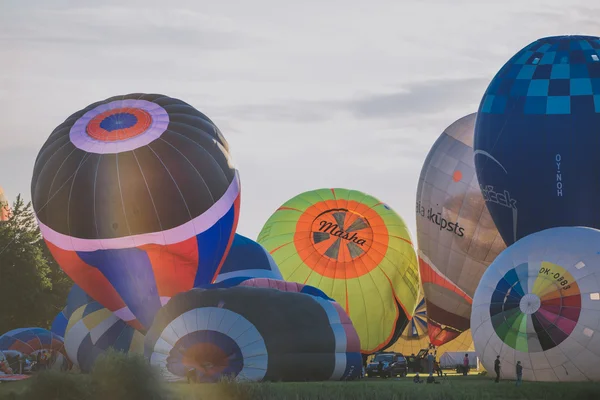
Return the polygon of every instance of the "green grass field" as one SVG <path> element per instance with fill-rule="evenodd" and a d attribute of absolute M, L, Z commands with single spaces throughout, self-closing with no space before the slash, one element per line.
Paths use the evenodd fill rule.
<path fill-rule="evenodd" d="M 450 400 L 523 399 L 574 400 L 600 400 L 600 383 L 532 383 L 524 382 L 521 387 L 515 387 L 514 382 L 505 381 L 497 384 L 489 377 L 472 375 L 467 377 L 459 376 L 449 376 L 447 380 L 439 384 L 414 384 L 410 377 L 396 380 L 375 378 L 352 382 L 294 383 L 266 383 L 238 384 L 227 382 L 216 384 L 171 384 L 167 386 L 167 392 L 159 399 L 184 400 L 225 400 L 268 399 L 288 400 L 315 399 L 386 399 Z M 0 399 L 18 399 L 41 398 L 34 394 L 28 394 L 27 390 L 33 381 L 0 384 Z M 52 396 L 49 391 L 45 392 L 44 400 L 58 399 L 65 400 L 76 397 L 73 391 L 66 387 Z M 105 400 L 135 399 L 134 393 L 130 392 L 112 395 Z M 83 381 L 87 379 L 87 375 L 76 375 L 72 378 Z"/>

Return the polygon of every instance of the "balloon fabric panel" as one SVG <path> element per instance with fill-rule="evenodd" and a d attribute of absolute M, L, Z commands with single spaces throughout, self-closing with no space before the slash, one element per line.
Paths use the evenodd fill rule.
<path fill-rule="evenodd" d="M 478 115 L 473 113 L 459 119 L 447 127 L 434 144 L 427 156 L 422 169 L 417 190 L 417 236 L 419 247 L 419 267 L 427 308 L 429 338 L 432 344 L 440 346 L 451 341 L 469 329 L 472 298 L 480 278 L 488 266 L 502 250 L 506 247 L 488 211 L 478 183 L 473 160 L 474 128 Z"/>
<path fill-rule="evenodd" d="M 600 227 L 600 215 L 595 212 L 600 189 L 600 172 L 596 150 L 600 145 L 600 138 L 594 128 L 600 124 L 600 71 L 600 38 L 588 36 L 557 36 L 539 39 L 520 50 L 501 68 L 489 85 L 481 101 L 475 132 L 475 162 L 482 193 L 492 216 L 505 242 L 509 245 L 530 234 L 555 226 L 579 226 Z"/>
<path fill-rule="evenodd" d="M 388 206 L 372 196 L 356 191 L 344 189 L 320 189 L 300 194 L 283 204 L 269 219 L 256 240 L 271 253 L 286 280 L 303 283 L 320 289 L 340 304 L 350 316 L 359 334 L 363 353 L 371 353 L 385 348 L 394 343 L 414 311 L 418 290 L 418 272 L 415 253 L 408 230 L 403 220 Z"/>
<path fill-rule="evenodd" d="M 54 257 L 69 276 L 94 298 L 136 328 L 144 330 L 151 325 L 154 314 L 167 299 L 177 293 L 214 280 L 230 247 L 239 216 L 240 187 L 238 173 L 232 165 L 228 144 L 216 126 L 202 113 L 180 100 L 157 94 L 132 94 L 110 98 L 93 104 L 74 114 L 54 130 L 38 154 L 32 180 L 32 201 L 43 236 Z"/>
<path fill-rule="evenodd" d="M 504 251 L 490 266 L 484 275 L 474 297 L 474 304 L 471 320 L 475 346 L 486 369 L 492 368 L 496 356 L 500 356 L 503 374 L 506 378 L 514 378 L 515 362 L 521 361 L 523 368 L 523 379 L 539 381 L 575 381 L 600 380 L 600 376 L 593 366 L 600 362 L 600 349 L 596 338 L 600 320 L 599 265 L 600 261 L 597 249 L 600 231 L 591 228 L 575 227 L 558 227 L 538 232 L 521 239 Z"/>

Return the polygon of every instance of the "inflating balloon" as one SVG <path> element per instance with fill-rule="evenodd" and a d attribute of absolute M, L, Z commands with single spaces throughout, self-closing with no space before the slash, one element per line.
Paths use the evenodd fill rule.
<path fill-rule="evenodd" d="M 10 215 L 10 205 L 6 197 L 2 188 L 1 186 L 0 189 L 0 222 L 3 222 L 8 220 Z"/>
<path fill-rule="evenodd" d="M 94 300 L 89 296 L 78 286 L 75 283 L 68 294 L 66 306 L 55 318 L 52 324 L 51 331 L 59 336 L 64 337 L 69 320 L 73 312 L 80 307 L 92 302 Z"/>
<path fill-rule="evenodd" d="M 0 336 L 0 351 L 17 351 L 26 355 L 35 355 L 41 351 L 51 352 L 52 351 L 59 352 L 65 355 L 64 343 L 63 338 L 45 329 L 39 328 L 19 328 L 8 332 Z"/>
<path fill-rule="evenodd" d="M 259 244 L 248 238 L 236 233 L 232 244 L 228 254 L 223 264 L 219 274 L 215 280 L 215 283 L 233 278 L 246 277 L 258 277 L 281 280 L 283 279 L 277 265 L 269 253 Z"/>
<path fill-rule="evenodd" d="M 145 354 L 152 364 L 159 367 L 167 381 L 184 380 L 190 371 L 202 382 L 213 382 L 225 376 L 239 380 L 310 381 L 352 379 L 360 375 L 362 361 L 358 336 L 349 318 L 340 306 L 317 289 L 294 283 L 261 278 L 243 281 L 239 286 L 209 289 L 197 288 L 173 297 L 165 307 L 159 311 L 145 341 Z M 220 285 L 230 285 L 227 280 Z"/>
<path fill-rule="evenodd" d="M 468 329 L 473 295 L 481 277 L 487 267 L 505 247 L 503 242 L 486 207 L 480 191 L 473 161 L 473 148 L 474 126 L 478 114 L 470 114 L 451 124 L 435 142 L 424 163 L 419 180 L 416 206 L 420 272 L 427 305 L 428 330 L 431 343 L 437 346 L 447 343 Z"/>
<path fill-rule="evenodd" d="M 216 278 L 232 241 L 239 214 L 240 185 L 238 175 L 231 162 L 227 143 L 214 123 L 202 113 L 182 101 L 158 94 L 131 94 L 111 98 L 91 105 L 71 116 L 54 130 L 40 151 L 35 163 L 32 182 L 32 200 L 42 234 L 52 254 L 62 268 L 84 291 L 119 317 L 140 329 L 149 328 L 157 310 L 174 294 L 188 290 L 198 284 L 210 283 Z"/>
<path fill-rule="evenodd" d="M 416 308 L 413 317 L 409 322 L 397 341 L 388 350 L 401 353 L 406 356 L 418 354 L 421 349 L 427 349 L 430 343 L 427 326 L 426 304 L 422 294 L 421 294 Z"/>
<path fill-rule="evenodd" d="M 415 251 L 405 222 L 390 207 L 374 197 L 358 191 L 343 189 L 320 189 L 303 193 L 287 201 L 268 220 L 260 233 L 257 241 L 269 251 L 279 267 L 284 279 L 317 287 L 334 299 L 347 311 L 359 335 L 362 353 L 369 354 L 384 349 L 395 342 L 412 316 L 417 302 L 419 277 Z"/>
<path fill-rule="evenodd" d="M 482 193 L 492 216 L 505 242 L 509 245 L 527 235 L 547 228 L 561 226 L 585 226 L 600 228 L 600 215 L 597 211 L 597 200 L 600 196 L 600 168 L 597 150 L 600 146 L 600 138 L 596 128 L 600 122 L 600 38 L 585 36 L 559 36 L 540 39 L 523 48 L 506 63 L 491 82 L 481 101 L 475 132 L 475 163 Z"/>
<path fill-rule="evenodd" d="M 500 254 L 484 274 L 475 294 L 471 321 L 475 348 L 483 364 L 488 371 L 493 371 L 495 358 L 500 355 L 503 378 L 515 378 L 515 363 L 521 360 L 524 380 L 551 381 L 569 381 L 600 380 L 600 371 L 597 367 L 600 363 L 600 254 L 597 247 L 600 242 L 600 231 L 591 228 L 575 227 L 560 227 L 541 231 L 521 239 Z"/>
<path fill-rule="evenodd" d="M 413 355 L 417 355 L 420 351 L 424 349 L 428 350 L 431 343 L 428 332 L 428 324 L 426 303 L 422 295 L 421 295 L 412 320 L 410 321 L 398 340 L 388 350 L 398 352 L 406 356 Z M 475 350 L 470 329 L 463 332 L 452 340 L 441 345 L 435 346 L 435 354 L 438 358 L 446 352 L 469 352 Z"/>
<path fill-rule="evenodd" d="M 125 353 L 143 354 L 144 335 L 116 316 L 97 302 L 91 302 L 73 311 L 69 318 L 64 340 L 66 352 L 71 360 L 83 372 L 90 373 L 96 359 L 104 354 L 110 349 Z"/>

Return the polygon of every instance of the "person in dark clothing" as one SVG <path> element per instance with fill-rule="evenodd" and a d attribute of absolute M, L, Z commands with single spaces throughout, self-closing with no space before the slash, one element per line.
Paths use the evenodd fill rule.
<path fill-rule="evenodd" d="M 500 379 L 500 373 L 501 369 L 500 356 L 498 355 L 494 363 L 494 370 L 496 374 L 496 377 L 495 382 L 498 383 Z"/>
<path fill-rule="evenodd" d="M 443 374 L 439 361 L 435 361 L 434 364 L 434 368 L 437 372 L 438 377 L 442 377 Z"/>
<path fill-rule="evenodd" d="M 197 373 L 196 368 L 189 368 L 186 373 L 187 383 L 195 383 L 197 380 Z"/>
<path fill-rule="evenodd" d="M 469 361 L 468 354 L 465 354 L 465 356 L 463 360 L 463 376 L 467 376 L 469 371 Z"/>
<path fill-rule="evenodd" d="M 413 382 L 416 383 L 420 383 L 424 382 L 420 379 L 419 373 L 416 373 L 415 377 L 413 378 Z"/>
<path fill-rule="evenodd" d="M 516 386 L 520 386 L 522 382 L 522 372 L 523 368 L 520 361 L 517 361 L 516 368 L 516 375 L 517 379 L 516 382 Z"/>

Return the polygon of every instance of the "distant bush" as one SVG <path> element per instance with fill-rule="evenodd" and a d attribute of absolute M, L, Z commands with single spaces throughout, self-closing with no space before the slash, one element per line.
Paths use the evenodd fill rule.
<path fill-rule="evenodd" d="M 43 371 L 29 379 L 27 388 L 20 394 L 12 395 L 13 399 L 24 400 L 155 400 L 164 400 L 169 398 L 166 386 L 157 370 L 149 364 L 142 355 L 127 355 L 123 353 L 110 350 L 97 359 L 90 374 L 69 373 L 54 371 Z"/>
<path fill-rule="evenodd" d="M 111 350 L 99 357 L 96 361 L 90 374 L 93 393 L 93 399 L 104 400 L 132 400 L 136 399 L 151 400 L 162 400 L 168 398 L 168 392 L 158 370 L 152 366 L 148 362 L 142 355 L 132 354 L 126 354 Z"/>
<path fill-rule="evenodd" d="M 65 400 L 81 400 L 90 398 L 90 387 L 88 377 L 77 374 L 67 373 L 52 370 L 48 370 L 36 374 L 28 380 L 29 385 L 25 391 L 19 395 L 14 397 L 15 399 L 32 400 L 52 400 L 56 399 Z"/>

